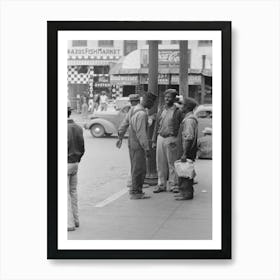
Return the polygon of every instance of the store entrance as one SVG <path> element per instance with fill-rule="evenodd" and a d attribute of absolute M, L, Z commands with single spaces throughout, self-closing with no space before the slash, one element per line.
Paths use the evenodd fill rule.
<path fill-rule="evenodd" d="M 131 94 L 135 94 L 136 90 L 136 87 L 132 85 L 126 85 L 124 86 L 123 87 L 123 97 L 127 97 Z"/>

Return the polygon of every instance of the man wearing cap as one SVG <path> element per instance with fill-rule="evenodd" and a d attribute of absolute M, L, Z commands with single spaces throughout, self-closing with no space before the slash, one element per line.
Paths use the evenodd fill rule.
<path fill-rule="evenodd" d="M 133 107 L 140 103 L 140 98 L 139 94 L 130 94 L 129 96 L 129 100 L 131 104 L 132 108 Z M 127 129 L 129 125 L 129 121 L 128 114 L 127 114 L 120 127 L 123 127 L 123 129 Z M 127 186 L 130 190 L 131 193 L 132 183 L 131 174 L 131 170 L 129 170 L 129 178 L 127 182 Z M 117 147 L 120 148 L 121 148 L 122 142 L 122 138 L 118 138 L 120 139 L 117 142 Z"/>
<path fill-rule="evenodd" d="M 198 123 L 196 118 L 193 113 L 193 111 L 198 104 L 194 99 L 190 98 L 186 98 L 184 101 L 182 111 L 184 115 L 185 115 L 181 125 L 181 136 L 179 140 L 181 141 L 180 148 L 182 148 L 182 152 L 181 161 L 186 162 L 187 160 L 191 162 L 195 161 L 197 150 Z M 187 178 L 179 177 L 178 180 L 180 195 L 175 199 L 179 201 L 191 199 L 193 198 L 193 178 Z"/>
<path fill-rule="evenodd" d="M 119 138 L 116 145 L 120 148 L 123 138 L 127 130 L 129 135 L 128 140 L 128 145 L 130 158 L 131 168 L 131 173 L 132 183 L 130 193 L 130 199 L 139 199 L 150 198 L 144 194 L 142 190 L 145 177 L 146 173 L 146 157 L 150 157 L 150 152 L 148 139 L 147 132 L 148 121 L 148 117 L 147 113 L 145 109 L 149 109 L 153 106 L 156 96 L 149 92 L 144 94 L 141 104 L 139 95 L 131 95 L 130 98 L 132 105 L 136 103 L 136 105 L 132 107 L 118 129 L 118 136 Z"/>
<path fill-rule="evenodd" d="M 164 98 L 165 104 L 163 108 L 161 108 L 157 114 L 155 126 L 152 140 L 154 148 L 156 145 L 156 160 L 158 176 L 158 184 L 153 193 L 158 193 L 163 192 L 167 190 L 167 188 L 174 192 L 178 192 L 178 179 L 175 170 L 174 163 L 178 157 L 178 138 L 177 138 L 180 126 L 182 120 L 182 116 L 181 112 L 178 107 L 174 104 L 176 100 L 177 92 L 175 89 L 169 89 L 164 92 L 165 97 Z M 167 185 L 167 180 L 169 181 L 169 185 Z"/>
<path fill-rule="evenodd" d="M 199 138 L 198 141 L 197 147 L 198 149 L 198 158 L 203 159 L 212 159 L 212 128 L 207 127 L 202 131 L 204 135 L 204 136 Z"/>
<path fill-rule="evenodd" d="M 70 117 L 72 109 L 68 105 L 68 231 L 71 231 L 75 230 L 75 227 L 79 227 L 78 207 L 77 188 L 77 178 L 78 166 L 81 159 L 85 151 L 84 146 L 83 129 L 74 122 Z"/>

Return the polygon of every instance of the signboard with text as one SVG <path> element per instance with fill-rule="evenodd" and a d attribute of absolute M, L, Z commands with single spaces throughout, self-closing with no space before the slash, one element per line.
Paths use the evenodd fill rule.
<path fill-rule="evenodd" d="M 158 61 L 159 67 L 178 67 L 180 62 L 179 51 L 178 49 L 160 49 L 158 52 Z M 146 68 L 148 67 L 149 63 L 149 53 L 147 49 L 143 49 L 142 48 L 140 57 L 141 61 L 141 67 Z M 191 51 L 189 48 L 188 53 L 188 66 L 190 69 L 190 63 Z"/>
<path fill-rule="evenodd" d="M 191 85 L 201 85 L 201 76 L 199 75 L 189 75 L 188 78 L 188 84 Z M 179 84 L 179 75 L 172 75 L 171 78 L 171 84 Z"/>
<path fill-rule="evenodd" d="M 101 58 L 110 56 L 115 57 L 120 57 L 121 55 L 121 49 L 117 48 L 81 48 L 83 47 L 77 48 L 78 47 L 74 48 L 68 49 L 68 55 L 69 57 L 74 56 L 97 56 Z"/>
<path fill-rule="evenodd" d="M 94 77 L 94 86 L 97 87 L 109 87 L 110 85 L 110 83 L 109 76 L 96 76 L 98 77 Z"/>
<path fill-rule="evenodd" d="M 68 65 L 107 65 L 111 63 L 115 63 L 121 58 L 122 54 L 121 49 L 117 48 L 95 48 L 75 47 L 77 48 L 72 48 L 68 49 Z"/>
<path fill-rule="evenodd" d="M 171 75 L 167 74 L 159 74 L 158 77 L 158 84 L 161 85 L 168 85 L 170 83 L 169 80 L 169 76 Z M 142 75 L 140 79 L 140 84 L 148 84 L 148 75 Z"/>
<path fill-rule="evenodd" d="M 124 75 L 126 76 L 118 75 L 112 75 L 110 79 L 111 84 L 124 85 L 138 85 L 139 83 L 139 79 L 137 75 Z"/>

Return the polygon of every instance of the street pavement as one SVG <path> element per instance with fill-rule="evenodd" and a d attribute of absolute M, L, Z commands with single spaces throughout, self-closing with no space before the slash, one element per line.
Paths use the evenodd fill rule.
<path fill-rule="evenodd" d="M 78 178 L 78 197 L 79 205 L 80 227 L 72 232 L 68 232 L 68 239 L 75 240 L 186 240 L 208 240 L 212 238 L 212 160 L 197 160 L 196 167 L 198 184 L 194 185 L 195 191 L 193 200 L 185 201 L 175 201 L 173 193 L 167 192 L 156 194 L 152 192 L 154 187 L 144 187 L 144 192 L 152 197 L 150 199 L 138 200 L 129 200 L 128 189 L 126 185 L 130 168 L 127 144 L 125 139 L 121 149 L 115 148 L 116 137 L 93 138 L 88 130 L 84 130 L 85 146 L 86 152 L 79 165 Z M 80 124 L 84 123 L 80 116 L 74 115 L 74 119 Z"/>

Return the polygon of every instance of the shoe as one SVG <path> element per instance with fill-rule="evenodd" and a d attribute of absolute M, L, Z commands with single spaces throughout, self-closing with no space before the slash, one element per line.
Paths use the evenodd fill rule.
<path fill-rule="evenodd" d="M 75 231 L 75 227 L 68 227 L 68 231 Z"/>
<path fill-rule="evenodd" d="M 151 186 L 148 184 L 143 184 L 143 188 L 149 188 Z"/>
<path fill-rule="evenodd" d="M 166 192 L 166 189 L 164 188 L 165 189 L 158 187 L 152 192 L 155 193 Z"/>
<path fill-rule="evenodd" d="M 132 200 L 145 199 L 149 199 L 150 197 L 151 196 L 143 195 L 134 195 L 136 194 L 130 196 L 131 201 Z"/>
<path fill-rule="evenodd" d="M 79 226 L 79 222 L 75 222 L 75 227 L 78 228 Z"/>
<path fill-rule="evenodd" d="M 180 201 L 189 200 L 193 199 L 193 196 L 185 197 L 182 196 L 182 197 L 175 198 L 176 201 Z"/>

